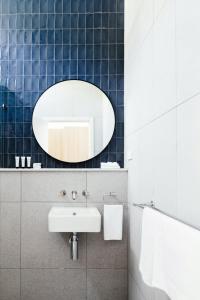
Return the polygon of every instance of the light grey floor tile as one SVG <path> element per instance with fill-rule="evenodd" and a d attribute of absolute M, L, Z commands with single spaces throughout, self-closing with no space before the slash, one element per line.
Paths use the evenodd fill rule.
<path fill-rule="evenodd" d="M 57 202 L 55 201 L 64 202 L 69 202 L 73 203 L 82 202 L 86 202 L 86 198 L 82 195 L 82 191 L 86 189 L 86 172 L 65 172 L 67 173 L 59 172 L 52 172 L 54 173 L 46 172 L 37 173 L 31 172 L 29 173 L 25 172 L 22 175 L 22 201 L 41 202 Z M 78 192 L 76 201 L 72 199 L 72 191 L 76 191 Z M 60 195 L 61 190 L 66 190 L 67 194 L 64 197 Z"/>
<path fill-rule="evenodd" d="M 20 203 L 0 203 L 0 268 L 19 268 L 20 266 Z"/>
<path fill-rule="evenodd" d="M 83 270 L 74 270 L 70 269 L 66 270 L 49 270 L 22 270 L 22 300 L 86 300 L 86 272 Z"/>
<path fill-rule="evenodd" d="M 20 300 L 20 270 L 14 269 L 0 269 L 0 299 L 3 300 Z"/>
<path fill-rule="evenodd" d="M 104 241 L 103 230 L 103 205 L 93 205 L 98 208 L 102 215 L 102 228 L 101 233 L 91 233 L 87 234 L 87 268 L 119 268 L 123 269 L 127 268 L 127 249 L 128 245 L 127 236 L 127 207 L 124 207 L 123 237 L 123 241 Z M 92 207 L 92 204 L 88 205 Z"/>
<path fill-rule="evenodd" d="M 20 202 L 21 200 L 21 174 L 18 172 L 1 172 L 0 175 L 0 201 L 11 202 Z"/>
<path fill-rule="evenodd" d="M 127 272 L 126 270 L 122 270 L 94 269 L 89 269 L 87 273 L 87 300 L 127 300 Z"/>
<path fill-rule="evenodd" d="M 122 202 L 127 202 L 127 173 L 125 172 L 105 172 L 101 171 L 103 172 L 87 172 L 87 190 L 89 193 L 89 195 L 87 199 L 87 202 L 105 202 L 110 203 L 117 202 L 115 203 Z M 116 193 L 116 197 L 109 196 L 110 191 L 111 192 Z"/>

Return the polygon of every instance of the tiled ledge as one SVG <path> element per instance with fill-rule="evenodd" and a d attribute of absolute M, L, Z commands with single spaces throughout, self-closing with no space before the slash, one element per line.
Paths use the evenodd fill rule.
<path fill-rule="evenodd" d="M 80 168 L 45 168 L 37 169 L 29 168 L 31 169 L 26 168 L 22 169 L 22 168 L 17 169 L 15 168 L 0 168 L 0 172 L 127 172 L 128 170 L 124 168 L 116 169 L 108 169 L 94 168 L 90 169 L 84 168 L 78 169 Z"/>

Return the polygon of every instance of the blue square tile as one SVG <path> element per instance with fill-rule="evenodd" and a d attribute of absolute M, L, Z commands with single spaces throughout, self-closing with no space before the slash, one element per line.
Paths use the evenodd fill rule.
<path fill-rule="evenodd" d="M 86 58 L 88 59 L 92 59 L 93 57 L 93 45 L 87 45 L 86 48 Z"/>
<path fill-rule="evenodd" d="M 16 54 L 17 50 L 16 52 L 16 47 L 14 46 L 10 46 L 9 49 L 9 60 L 15 60 L 17 56 Z"/>
<path fill-rule="evenodd" d="M 16 29 L 24 29 L 25 19 L 25 15 L 19 14 L 17 15 L 16 24 Z"/>
<path fill-rule="evenodd" d="M 55 27 L 55 21 L 56 15 L 52 14 L 48 14 L 47 17 L 47 29 L 54 29 Z"/>
<path fill-rule="evenodd" d="M 70 13 L 71 11 L 71 1 L 69 0 L 63 0 L 63 13 Z"/>
<path fill-rule="evenodd" d="M 45 75 L 47 71 L 46 65 L 47 65 L 46 61 L 45 60 L 41 60 L 43 61 L 40 61 L 40 75 Z"/>
<path fill-rule="evenodd" d="M 78 70 L 77 65 L 77 60 L 71 60 L 70 63 L 70 75 L 77 75 L 77 68 Z"/>
<path fill-rule="evenodd" d="M 40 27 L 40 15 L 38 14 L 34 14 L 36 15 L 32 15 L 32 29 L 39 29 Z"/>
<path fill-rule="evenodd" d="M 1 29 L 9 29 L 9 16 L 7 15 L 3 15 L 1 19 Z"/>
<path fill-rule="evenodd" d="M 86 17 L 86 28 L 93 28 L 94 26 L 94 15 L 92 14 L 87 14 Z"/>
<path fill-rule="evenodd" d="M 115 13 L 111 13 L 109 16 L 109 28 L 116 28 L 117 26 L 117 14 Z"/>
<path fill-rule="evenodd" d="M 33 45 L 32 48 L 32 60 L 39 60 L 40 56 L 40 47 L 37 45 Z"/>
<path fill-rule="evenodd" d="M 123 59 L 124 57 L 124 46 L 125 45 L 121 44 L 117 46 L 117 59 Z"/>
<path fill-rule="evenodd" d="M 48 30 L 47 36 L 47 40 L 48 44 L 54 44 L 55 42 L 55 30 Z"/>
<path fill-rule="evenodd" d="M 47 9 L 48 13 L 50 13 L 51 14 L 55 12 L 54 6 L 55 0 L 48 0 L 48 11 Z"/>
<path fill-rule="evenodd" d="M 70 47 L 68 45 L 64 45 L 63 48 L 63 59 L 69 59 L 70 57 Z"/>
<path fill-rule="evenodd" d="M 27 76 L 25 77 L 24 75 L 24 91 L 31 91 L 32 89 L 32 77 L 31 76 Z"/>
<path fill-rule="evenodd" d="M 72 14 L 71 17 L 71 28 L 77 28 L 78 26 L 78 15 L 76 14 Z"/>
<path fill-rule="evenodd" d="M 32 49 L 30 45 L 25 45 L 24 48 L 24 59 L 27 60 L 31 60 L 32 54 Z"/>
<path fill-rule="evenodd" d="M 28 156 L 31 152 L 31 139 L 29 138 L 24 138 L 23 141 L 23 152 L 24 154 L 28 154 Z"/>
<path fill-rule="evenodd" d="M 46 30 L 40 30 L 40 44 L 47 44 L 48 35 L 48 31 Z"/>
<path fill-rule="evenodd" d="M 26 30 L 24 33 L 24 43 L 27 44 L 31 44 L 32 42 L 32 31 L 30 30 Z"/>
<path fill-rule="evenodd" d="M 17 15 L 10 15 L 9 18 L 9 29 L 16 29 L 17 23 Z"/>
<path fill-rule="evenodd" d="M 47 27 L 47 23 L 48 17 L 47 19 L 47 14 L 40 14 L 40 29 L 46 29 Z"/>
<path fill-rule="evenodd" d="M 77 46 L 73 46 L 72 44 L 71 49 L 71 59 L 77 59 L 78 57 L 78 50 Z"/>
<path fill-rule="evenodd" d="M 17 2 L 17 13 L 24 13 L 25 11 L 25 1 L 23 0 L 20 1 L 20 0 L 14 2 Z M 30 3 L 35 2 L 37 1 L 30 1 Z"/>
<path fill-rule="evenodd" d="M 59 29 L 63 29 L 63 15 L 61 14 L 56 14 L 55 17 L 55 28 Z"/>
<path fill-rule="evenodd" d="M 40 13 L 46 13 L 48 10 L 48 0 L 44 0 L 40 1 Z"/>
<path fill-rule="evenodd" d="M 101 12 L 102 10 L 102 1 L 100 0 L 94 0 L 94 12 Z"/>
<path fill-rule="evenodd" d="M 84 75 L 86 72 L 86 61 L 84 60 L 79 60 L 78 63 L 78 74 L 80 75 Z"/>
<path fill-rule="evenodd" d="M 89 13 L 93 13 L 94 11 L 94 1 L 92 0 L 86 0 L 86 11 Z"/>
<path fill-rule="evenodd" d="M 78 30 L 76 29 L 72 29 L 71 32 L 71 44 L 77 44 L 78 42 Z"/>
<path fill-rule="evenodd" d="M 55 30 L 55 44 L 62 44 L 63 42 L 63 31 L 61 30 Z"/>
<path fill-rule="evenodd" d="M 64 14 L 63 17 L 63 27 L 65 28 L 69 28 L 67 29 L 71 28 L 71 18 L 70 14 Z"/>
<path fill-rule="evenodd" d="M 47 63 L 47 75 L 51 75 L 50 76 L 53 74 L 55 74 L 55 63 L 52 59 L 52 61 L 49 60 Z"/>
<path fill-rule="evenodd" d="M 101 47 L 98 45 L 94 45 L 94 49 L 93 47 L 94 53 L 94 59 L 100 59 L 101 57 Z"/>
<path fill-rule="evenodd" d="M 117 4 L 116 0 L 111 0 L 113 1 L 109 1 L 108 10 L 111 12 L 116 12 L 117 10 Z"/>
<path fill-rule="evenodd" d="M 9 1 L 2 1 L 2 13 L 4 14 L 8 14 L 9 12 Z"/>
<path fill-rule="evenodd" d="M 117 37 L 116 31 L 117 33 L 116 29 L 109 29 L 108 34 L 109 43 L 115 43 L 116 41 L 116 35 Z"/>
<path fill-rule="evenodd" d="M 32 13 L 39 13 L 40 9 L 40 1 L 36 0 L 37 1 L 31 1 L 32 3 Z"/>
<path fill-rule="evenodd" d="M 27 13 L 32 13 L 32 2 L 33 2 L 35 1 L 25 0 L 24 7 L 24 11 Z M 17 11 L 18 13 L 18 10 Z"/>
<path fill-rule="evenodd" d="M 94 72 L 96 75 L 100 75 L 101 71 L 101 60 L 95 60 L 94 67 Z"/>
<path fill-rule="evenodd" d="M 61 75 L 63 74 L 63 70 L 62 61 L 60 60 L 56 60 L 55 63 L 55 74 L 56 76 Z"/>
<path fill-rule="evenodd" d="M 85 45 L 81 45 L 79 46 L 78 47 L 78 59 L 85 59 L 86 57 L 86 46 Z"/>
<path fill-rule="evenodd" d="M 78 8 L 78 12 L 81 13 L 85 13 L 86 11 L 86 0 L 81 0 L 80 2 L 79 0 L 78 6 L 79 4 Z"/>
<path fill-rule="evenodd" d="M 47 48 L 47 59 L 49 60 L 53 60 L 55 57 L 55 46 L 53 45 L 48 45 Z"/>
<path fill-rule="evenodd" d="M 102 43 L 102 35 L 101 30 L 97 29 L 95 30 L 94 31 L 94 44 L 98 44 L 101 45 Z"/>
<path fill-rule="evenodd" d="M 110 45 L 109 46 L 109 59 L 116 59 L 117 57 L 117 47 L 119 47 L 115 45 L 117 44 L 112 44 Z"/>
<path fill-rule="evenodd" d="M 68 30 L 64 30 L 63 33 L 63 44 L 70 44 L 71 38 L 71 31 L 67 29 Z"/>
<path fill-rule="evenodd" d="M 25 61 L 24 64 L 24 75 L 27 76 L 31 76 L 32 74 L 32 66 L 31 61 Z"/>
<path fill-rule="evenodd" d="M 61 45 L 56 45 L 55 48 L 55 59 L 58 60 L 62 60 L 63 58 L 63 46 Z"/>
<path fill-rule="evenodd" d="M 86 15 L 84 14 L 79 14 L 78 23 L 78 28 L 86 28 Z"/>
<path fill-rule="evenodd" d="M 123 14 L 124 10 L 124 1 L 120 0 L 116 0 L 117 2 L 117 10 L 118 12 L 122 12 Z"/>
<path fill-rule="evenodd" d="M 102 14 L 98 13 L 97 12 L 94 16 L 94 28 L 101 28 L 102 18 Z"/>
<path fill-rule="evenodd" d="M 39 44 L 40 42 L 40 31 L 38 30 L 33 30 L 32 33 L 32 43 L 35 44 Z"/>
<path fill-rule="evenodd" d="M 122 29 L 118 29 L 117 32 L 117 43 L 122 43 L 123 45 L 124 41 L 124 30 Z"/>
<path fill-rule="evenodd" d="M 55 13 L 62 13 L 63 4 L 63 0 L 55 0 Z"/>
<path fill-rule="evenodd" d="M 30 14 L 25 14 L 24 27 L 26 29 L 32 29 L 32 15 Z"/>
<path fill-rule="evenodd" d="M 108 28 L 109 26 L 109 17 L 108 13 L 103 13 L 102 16 L 102 28 Z"/>
<path fill-rule="evenodd" d="M 84 46 L 86 39 L 86 30 L 84 29 L 79 29 L 78 32 L 78 44 L 83 44 Z"/>
<path fill-rule="evenodd" d="M 86 74 L 88 75 L 92 75 L 93 74 L 94 62 L 93 60 L 87 60 L 86 63 Z"/>
<path fill-rule="evenodd" d="M 78 13 L 79 3 L 80 2 L 76 0 L 72 0 L 74 1 L 71 1 L 71 13 Z"/>
<path fill-rule="evenodd" d="M 92 29 L 86 29 L 86 44 L 93 44 L 94 40 L 94 30 Z"/>
<path fill-rule="evenodd" d="M 9 32 L 6 30 L 2 30 L 1 33 L 1 45 L 5 45 L 5 47 L 8 43 L 9 37 Z"/>

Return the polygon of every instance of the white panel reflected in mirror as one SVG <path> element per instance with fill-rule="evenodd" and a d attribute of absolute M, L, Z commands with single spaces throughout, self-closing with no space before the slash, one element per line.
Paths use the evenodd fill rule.
<path fill-rule="evenodd" d="M 36 138 L 43 150 L 56 159 L 67 162 L 81 162 L 92 158 L 97 155 L 107 146 L 113 135 L 115 124 L 115 115 L 111 104 L 107 96 L 97 87 L 89 83 L 78 80 L 68 80 L 56 84 L 47 89 L 40 97 L 35 107 L 33 114 L 33 130 Z"/>

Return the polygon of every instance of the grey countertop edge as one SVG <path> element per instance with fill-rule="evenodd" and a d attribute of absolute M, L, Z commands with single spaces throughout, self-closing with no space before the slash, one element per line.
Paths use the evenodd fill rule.
<path fill-rule="evenodd" d="M 117 169 L 111 168 L 113 169 L 89 168 L 45 168 L 37 169 L 29 168 L 31 169 L 25 168 L 0 168 L 0 172 L 127 172 L 128 170 L 124 168 Z"/>

